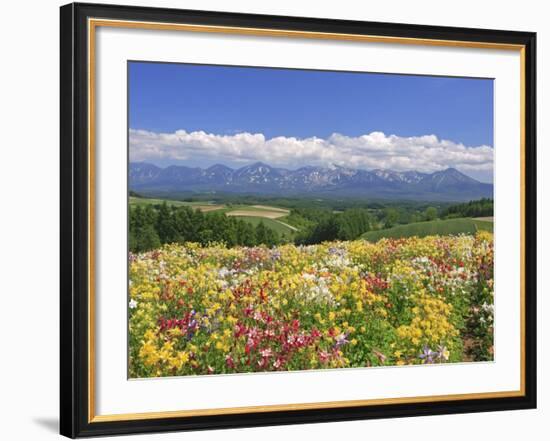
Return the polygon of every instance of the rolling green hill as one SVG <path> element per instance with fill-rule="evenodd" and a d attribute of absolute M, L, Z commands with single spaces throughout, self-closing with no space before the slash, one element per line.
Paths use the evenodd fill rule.
<path fill-rule="evenodd" d="M 454 235 L 462 233 L 467 234 L 472 234 L 479 230 L 493 231 L 493 222 L 479 220 L 468 218 L 456 218 L 458 219 L 439 220 L 413 223 L 405 225 L 400 225 L 392 228 L 367 232 L 361 236 L 363 238 L 371 242 L 375 242 L 382 238 L 396 238 L 416 236 L 421 237 L 432 235 Z"/>

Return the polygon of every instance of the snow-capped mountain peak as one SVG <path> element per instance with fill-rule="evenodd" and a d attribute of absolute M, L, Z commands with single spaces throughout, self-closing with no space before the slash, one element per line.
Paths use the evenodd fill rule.
<path fill-rule="evenodd" d="M 453 168 L 427 173 L 415 171 L 401 171 L 378 169 L 372 171 L 346 167 L 333 164 L 329 167 L 311 166 L 304 166 L 294 170 L 273 167 L 260 161 L 235 169 L 220 164 L 216 164 L 204 169 L 173 165 L 165 168 L 146 163 L 131 163 L 129 170 L 130 188 L 134 190 L 153 190 L 157 188 L 173 191 L 198 191 L 287 195 L 319 194 L 342 197 L 366 197 L 447 200 L 462 200 L 480 197 L 492 196 L 493 186 L 478 181 Z"/>

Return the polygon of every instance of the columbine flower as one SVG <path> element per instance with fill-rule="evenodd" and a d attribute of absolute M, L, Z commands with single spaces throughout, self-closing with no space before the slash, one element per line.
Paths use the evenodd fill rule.
<path fill-rule="evenodd" d="M 419 356 L 420 360 L 421 358 L 425 364 L 433 363 L 433 361 L 434 357 L 438 355 L 437 352 L 432 351 L 428 346 L 424 346 L 423 351 Z"/>
<path fill-rule="evenodd" d="M 136 301 L 137 300 L 131 299 L 129 303 L 129 307 L 130 309 L 134 309 L 138 306 L 138 302 Z"/>
<path fill-rule="evenodd" d="M 339 348 L 345 344 L 349 343 L 349 341 L 347 338 L 348 334 L 346 333 L 342 333 L 336 337 L 336 341 L 335 348 Z"/>
<path fill-rule="evenodd" d="M 444 346 L 439 345 L 438 348 L 437 355 L 439 359 L 447 361 L 449 359 L 450 353 L 448 349 Z"/>

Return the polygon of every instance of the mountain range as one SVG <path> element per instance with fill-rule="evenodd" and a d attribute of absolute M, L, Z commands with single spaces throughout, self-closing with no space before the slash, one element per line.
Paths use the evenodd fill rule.
<path fill-rule="evenodd" d="M 480 182 L 452 168 L 430 173 L 407 171 L 402 172 L 379 169 L 369 171 L 338 166 L 326 167 L 306 166 L 293 170 L 273 167 L 262 162 L 258 162 L 236 169 L 219 164 L 206 168 L 192 167 L 172 165 L 164 168 L 145 162 L 132 162 L 129 166 L 129 186 L 131 190 L 148 193 L 207 192 L 274 195 L 272 196 L 302 196 L 306 195 L 322 197 L 364 197 L 385 199 L 446 200 L 460 201 L 493 196 L 493 185 Z"/>

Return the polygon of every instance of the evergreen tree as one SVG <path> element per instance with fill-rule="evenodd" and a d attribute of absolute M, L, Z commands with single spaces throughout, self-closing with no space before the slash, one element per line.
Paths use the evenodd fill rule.
<path fill-rule="evenodd" d="M 259 244 L 267 244 L 268 234 L 268 230 L 265 226 L 262 220 L 256 226 L 255 231 L 256 243 Z"/>
<path fill-rule="evenodd" d="M 177 233 L 178 241 L 181 243 L 188 242 L 192 242 L 198 240 L 194 234 L 194 230 L 192 221 L 193 211 L 188 207 L 179 207 L 173 214 L 174 222 Z"/>
<path fill-rule="evenodd" d="M 157 248 L 161 247 L 161 242 L 157 233 L 153 225 L 152 224 L 148 224 L 138 229 L 136 233 L 137 239 L 137 251 L 139 252 L 151 250 Z"/>
<path fill-rule="evenodd" d="M 180 238 L 179 236 L 174 217 L 172 216 L 172 212 L 171 208 L 167 204 L 165 200 L 159 207 L 158 210 L 156 226 L 156 230 L 161 243 L 171 243 L 178 242 Z"/>
<path fill-rule="evenodd" d="M 254 246 L 257 244 L 255 230 L 253 226 L 249 223 L 239 219 L 238 218 L 236 227 L 237 243 L 244 246 Z"/>

